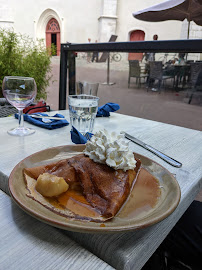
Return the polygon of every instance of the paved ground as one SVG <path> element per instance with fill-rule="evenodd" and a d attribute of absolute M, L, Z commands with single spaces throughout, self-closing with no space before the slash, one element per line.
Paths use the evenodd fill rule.
<path fill-rule="evenodd" d="M 100 96 L 100 101 L 99 105 L 105 104 L 107 102 L 114 102 L 119 104 L 121 108 L 120 108 L 119 113 L 120 113 L 167 123 L 193 129 L 202 130 L 202 121 L 201 117 L 202 109 L 202 100 L 198 97 L 193 99 L 191 104 L 187 104 L 186 91 L 177 92 L 170 89 L 162 90 L 161 95 L 157 92 L 147 91 L 144 85 L 138 89 L 135 84 L 135 80 L 132 78 L 131 86 L 128 90 L 128 67 L 127 62 L 110 63 L 110 82 L 114 82 L 114 85 L 103 85 L 103 83 L 107 81 L 107 63 L 88 63 L 84 60 L 77 60 L 77 80 L 85 80 L 91 82 L 100 82 L 98 93 L 99 98 Z M 47 101 L 50 105 L 52 109 L 58 109 L 59 76 L 59 57 L 54 57 L 52 61 L 52 72 L 54 81 L 48 88 L 48 97 Z"/>

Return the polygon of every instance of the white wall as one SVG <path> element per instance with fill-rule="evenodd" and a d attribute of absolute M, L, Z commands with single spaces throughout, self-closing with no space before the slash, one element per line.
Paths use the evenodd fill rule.
<path fill-rule="evenodd" d="M 141 30 L 145 32 L 145 40 L 152 40 L 155 33 L 159 36 L 159 40 L 176 39 L 180 39 L 181 27 L 182 23 L 178 21 L 156 22 L 146 22 L 139 20 L 135 19 L 132 15 L 133 12 L 140 10 L 158 3 L 162 2 L 162 0 L 133 1 L 129 0 L 119 0 L 118 3 L 118 14 L 117 29 L 117 33 L 119 33 L 118 41 L 129 41 L 129 33 L 134 30 Z"/>
<path fill-rule="evenodd" d="M 0 0 L 0 27 L 5 29 L 12 28 L 14 24 L 13 14 L 13 10 L 10 4 L 10 0 L 6 1 Z"/>
<path fill-rule="evenodd" d="M 36 0 L 32 1 L 22 0 L 10 0 L 13 8 L 14 26 L 16 32 L 25 33 L 34 38 L 38 20 L 43 12 L 48 9 L 51 9 L 56 12 L 59 18 L 63 21 L 62 38 L 61 42 L 79 42 L 77 43 L 87 42 L 89 36 L 93 41 L 98 39 L 98 19 L 100 12 L 101 0 L 73 0 L 75 1 L 67 0 Z M 36 33 L 36 35 L 40 35 L 40 33 Z M 45 38 L 45 32 L 44 35 Z"/>
<path fill-rule="evenodd" d="M 56 14 L 60 24 L 61 30 L 61 42 L 83 43 L 88 42 L 88 38 L 91 38 L 91 42 L 97 41 L 107 41 L 110 31 L 114 31 L 118 36 L 117 41 L 129 41 L 129 32 L 139 29 L 145 31 L 145 40 L 152 40 L 153 34 L 158 34 L 159 40 L 174 39 L 178 39 L 183 38 L 186 31 L 184 24 L 178 21 L 154 22 L 155 23 L 141 21 L 136 19 L 132 16 L 132 12 L 140 10 L 163 1 L 164 0 L 77 0 L 6 0 L 0 0 L 0 26 L 9 27 L 13 25 L 16 32 L 29 35 L 31 37 L 36 38 L 41 37 L 45 38 L 45 24 L 39 24 L 42 13 L 48 9 L 49 9 Z M 196 26 L 194 24 L 190 26 L 193 30 L 190 36 L 194 38 L 198 38 L 202 36 L 202 27 Z M 117 19 L 112 19 L 113 25 L 110 26 L 110 19 L 105 19 L 100 27 L 101 21 L 100 17 L 103 15 L 109 15 L 115 18 L 117 15 Z"/>

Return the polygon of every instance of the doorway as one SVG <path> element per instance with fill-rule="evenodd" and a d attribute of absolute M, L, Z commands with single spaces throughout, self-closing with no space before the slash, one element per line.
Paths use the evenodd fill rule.
<path fill-rule="evenodd" d="M 145 38 L 145 32 L 141 30 L 134 30 L 136 31 L 132 31 L 130 34 L 130 41 L 143 41 Z M 129 53 L 128 60 L 142 60 L 143 54 L 144 53 Z"/>
<path fill-rule="evenodd" d="M 47 24 L 46 29 L 46 47 L 50 49 L 50 53 L 53 55 L 55 55 L 59 56 L 60 54 L 60 28 L 59 24 L 55 18 L 51 18 Z M 51 50 L 51 45 L 53 44 L 55 46 L 56 50 L 54 51 Z"/>
<path fill-rule="evenodd" d="M 56 49 L 57 47 L 57 38 L 56 34 L 51 33 L 51 45 L 52 43 L 55 47 Z M 54 55 L 52 56 L 57 55 L 57 51 L 51 51 L 51 54 Z"/>

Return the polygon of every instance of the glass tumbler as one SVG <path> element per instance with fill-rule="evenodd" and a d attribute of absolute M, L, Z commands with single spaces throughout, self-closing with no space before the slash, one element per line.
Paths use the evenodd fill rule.
<path fill-rule="evenodd" d="M 95 96 L 89 95 L 70 95 L 68 98 L 69 109 L 70 119 L 71 126 L 74 126 L 78 131 L 84 135 L 88 132 L 92 133 L 94 126 L 96 115 L 97 114 L 99 98 Z"/>

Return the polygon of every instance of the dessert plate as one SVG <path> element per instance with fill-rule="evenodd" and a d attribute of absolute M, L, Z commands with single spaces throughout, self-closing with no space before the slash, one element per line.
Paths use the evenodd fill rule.
<path fill-rule="evenodd" d="M 23 175 L 23 169 L 27 167 L 34 167 L 58 161 L 62 159 L 69 158 L 82 152 L 85 146 L 83 145 L 67 145 L 47 149 L 29 156 L 16 165 L 9 178 L 9 187 L 10 193 L 15 202 L 26 212 L 39 220 L 48 224 L 65 230 L 90 233 L 102 233 L 128 231 L 144 228 L 161 221 L 170 215 L 176 208 L 180 200 L 181 192 L 177 181 L 169 171 L 154 161 L 142 155 L 135 153 L 135 156 L 141 160 L 143 168 L 158 180 L 160 186 L 161 192 L 160 196 L 157 198 L 156 203 L 152 208 L 144 204 L 144 193 L 147 197 L 153 194 L 149 194 L 148 190 L 140 189 L 136 195 L 137 196 L 130 196 L 129 200 L 124 205 L 119 213 L 112 219 L 104 223 L 100 223 L 74 220 L 61 216 L 51 211 L 30 198 L 26 195 L 27 191 Z M 139 202 L 139 208 L 135 207 Z M 139 198 L 142 200 L 138 202 Z"/>

